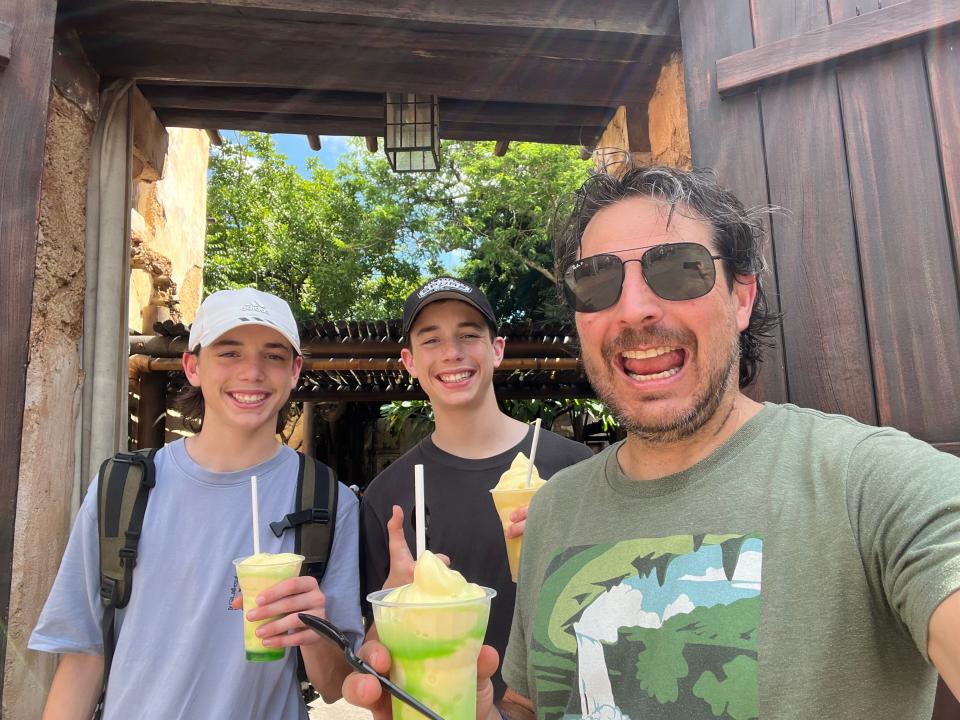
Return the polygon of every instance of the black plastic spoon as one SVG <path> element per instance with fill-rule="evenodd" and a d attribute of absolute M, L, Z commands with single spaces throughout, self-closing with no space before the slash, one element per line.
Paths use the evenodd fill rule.
<path fill-rule="evenodd" d="M 376 677 L 385 690 L 392 695 L 407 704 L 432 720 L 444 720 L 442 717 L 372 668 L 369 664 L 360 659 L 354 652 L 351 644 L 343 632 L 329 621 L 319 617 L 304 613 L 297 614 L 305 625 L 341 648 L 348 663 L 356 670 Z"/>

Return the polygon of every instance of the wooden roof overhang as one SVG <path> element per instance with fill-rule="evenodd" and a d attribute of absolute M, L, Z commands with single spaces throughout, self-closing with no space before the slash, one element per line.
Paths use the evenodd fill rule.
<path fill-rule="evenodd" d="M 598 0 L 588 3 L 553 0 L 398 0 L 388 3 L 377 0 L 61 0 L 58 19 L 61 27 L 75 30 L 89 60 L 102 78 L 133 78 L 166 126 L 241 130 L 318 135 L 383 136 L 385 92 L 415 92 L 440 96 L 440 138 L 466 140 L 513 140 L 593 146 L 619 105 L 647 107 L 666 56 L 680 46 L 677 0 Z"/>
<path fill-rule="evenodd" d="M 418 385 L 411 379 L 399 361 L 402 337 L 399 320 L 384 321 L 311 321 L 301 324 L 301 342 L 305 358 L 304 369 L 292 400 L 323 402 L 385 402 L 396 400 L 427 398 Z M 505 358 L 493 377 L 499 398 L 517 399 L 574 398 L 595 397 L 580 363 L 572 325 L 565 323 L 535 323 L 529 322 L 503 324 L 498 332 L 507 339 Z M 187 347 L 189 328 L 169 322 L 156 325 L 157 335 L 130 337 L 131 375 L 139 377 L 145 373 L 178 374 L 182 369 L 180 357 Z M 170 384 L 179 386 L 182 381 L 174 378 Z"/>

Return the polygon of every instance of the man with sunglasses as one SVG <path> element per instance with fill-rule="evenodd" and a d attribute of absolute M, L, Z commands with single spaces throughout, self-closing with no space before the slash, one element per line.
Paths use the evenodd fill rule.
<path fill-rule="evenodd" d="M 628 438 L 572 469 L 559 472 L 532 502 L 527 522 L 515 616 L 502 673 L 509 686 L 498 712 L 508 717 L 685 718 L 930 718 L 938 669 L 955 693 L 960 684 L 960 460 L 890 428 L 867 427 L 851 419 L 787 405 L 754 402 L 741 391 L 755 378 L 763 346 L 779 320 L 764 301 L 761 220 L 707 174 L 666 168 L 634 168 L 619 178 L 598 174 L 581 189 L 569 228 L 556 247 L 564 294 L 575 310 L 583 360 L 592 384 L 628 432 Z M 370 683 L 352 675 L 344 684 L 345 696 L 381 711 Z M 483 681 L 478 688 L 478 718 L 498 720 Z M 390 663 L 382 646 L 363 649 L 381 670 Z M 485 676 L 493 660 L 487 649 L 478 665 Z"/>

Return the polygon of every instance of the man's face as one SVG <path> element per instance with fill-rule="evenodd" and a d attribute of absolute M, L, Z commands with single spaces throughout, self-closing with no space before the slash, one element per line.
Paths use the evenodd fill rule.
<path fill-rule="evenodd" d="M 594 388 L 628 432 L 649 441 L 673 442 L 690 436 L 713 416 L 725 396 L 738 390 L 739 334 L 748 324 L 756 289 L 749 276 L 731 286 L 718 266 L 716 284 L 708 294 L 691 300 L 667 301 L 652 292 L 643 278 L 640 264 L 632 261 L 626 265 L 621 297 L 615 305 L 599 312 L 575 314 L 585 367 Z M 608 252 L 626 260 L 639 258 L 645 250 L 626 249 L 667 243 L 698 242 L 718 254 L 712 240 L 712 227 L 686 208 L 677 208 L 670 218 L 669 207 L 648 198 L 635 197 L 620 201 L 598 212 L 587 226 L 582 239 L 581 258 Z"/>
<path fill-rule="evenodd" d="M 503 359 L 504 340 L 500 337 L 491 340 L 489 327 L 480 312 L 467 303 L 455 300 L 438 300 L 424 307 L 417 316 L 410 330 L 410 349 L 404 348 L 401 352 L 401 359 L 411 376 L 418 378 L 421 386 L 435 407 L 471 407 L 483 402 L 492 385 L 493 372 Z"/>
<path fill-rule="evenodd" d="M 202 347 L 198 356 L 188 353 L 184 353 L 184 371 L 193 386 L 201 388 L 204 399 L 204 427 L 224 427 L 247 431 L 273 433 L 276 427 L 277 415 L 296 383 L 302 366 L 302 358 L 295 354 L 288 341 L 277 331 L 262 325 L 243 325 L 223 334 L 208 346 Z"/>

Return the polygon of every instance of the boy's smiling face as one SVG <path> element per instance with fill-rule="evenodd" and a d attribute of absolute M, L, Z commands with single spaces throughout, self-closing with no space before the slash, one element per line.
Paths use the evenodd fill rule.
<path fill-rule="evenodd" d="M 461 407 L 480 406 L 492 386 L 493 372 L 503 359 L 504 341 L 501 337 L 492 338 L 490 328 L 482 314 L 466 302 L 455 300 L 437 300 L 424 307 L 417 315 L 410 332 L 410 348 L 401 350 L 401 358 L 408 372 L 417 379 L 435 407 Z"/>
<path fill-rule="evenodd" d="M 184 371 L 190 384 L 200 388 L 204 399 L 204 427 L 219 426 L 249 433 L 275 433 L 278 412 L 287 401 L 291 391 L 296 385 L 302 365 L 302 358 L 294 352 L 289 342 L 277 331 L 263 325 L 251 324 L 235 328 L 223 334 L 207 347 L 201 347 L 198 355 L 188 353 L 184 354 Z"/>

